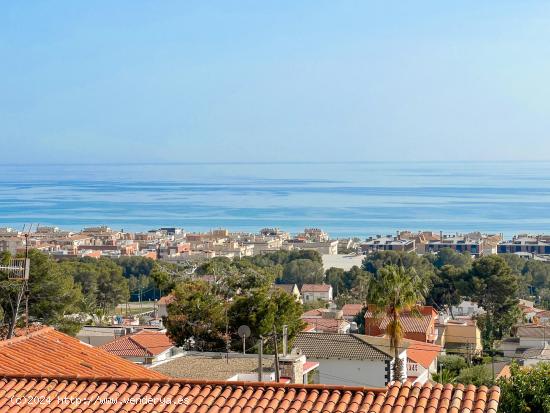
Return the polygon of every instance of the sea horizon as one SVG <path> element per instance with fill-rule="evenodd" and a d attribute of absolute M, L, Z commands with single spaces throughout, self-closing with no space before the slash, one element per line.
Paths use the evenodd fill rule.
<path fill-rule="evenodd" d="M 519 233 L 550 233 L 550 161 L 426 161 L 310 162 L 268 162 L 199 162 L 3 164 L 0 168 L 0 225 L 19 229 L 31 223 L 77 231 L 87 226 L 105 225 L 127 231 L 142 231 L 166 226 L 180 227 L 189 232 L 200 232 L 222 227 L 234 231 L 256 232 L 264 227 L 277 227 L 295 234 L 307 227 L 320 227 L 335 238 L 396 234 L 397 230 L 501 233 L 507 238 Z"/>

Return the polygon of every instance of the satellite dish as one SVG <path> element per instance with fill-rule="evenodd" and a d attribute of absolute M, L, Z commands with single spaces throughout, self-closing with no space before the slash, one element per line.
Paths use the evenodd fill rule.
<path fill-rule="evenodd" d="M 241 338 L 245 338 L 250 337 L 251 333 L 251 330 L 249 326 L 245 325 L 241 325 L 238 329 L 238 334 Z"/>

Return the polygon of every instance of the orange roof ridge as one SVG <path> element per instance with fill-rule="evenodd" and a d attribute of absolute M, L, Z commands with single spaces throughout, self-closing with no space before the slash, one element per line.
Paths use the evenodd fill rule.
<path fill-rule="evenodd" d="M 0 340 L 0 347 L 5 346 L 9 346 L 36 336 L 44 334 L 50 331 L 55 330 L 53 327 L 49 326 L 42 326 L 44 327 L 28 332 L 27 334 L 18 336 L 17 337 L 13 337 L 9 339 Z"/>
<path fill-rule="evenodd" d="M 329 384 L 303 384 L 250 381 L 234 381 L 212 380 L 197 379 L 177 378 L 168 377 L 164 378 L 143 378 L 108 376 L 63 375 L 10 374 L 0 375 L 0 379 L 16 379 L 39 380 L 46 379 L 60 381 L 79 381 L 102 382 L 127 382 L 156 384 L 154 383 L 166 384 L 211 385 L 219 385 L 241 387 L 262 387 L 285 388 L 290 388 L 312 390 L 334 390 L 377 393 L 386 392 L 387 388 L 382 387 L 378 388 L 374 387 L 356 386 Z"/>
<path fill-rule="evenodd" d="M 219 413 L 233 411 L 254 411 L 260 413 L 279 411 L 297 411 L 308 413 L 323 411 L 334 411 L 354 413 L 364 412 L 381 413 L 391 412 L 398 413 L 417 411 L 431 411 L 437 408 L 438 413 L 469 413 L 474 410 L 480 413 L 496 413 L 501 391 L 495 386 L 491 388 L 457 385 L 406 383 L 394 382 L 386 388 L 374 388 L 325 385 L 291 384 L 266 382 L 189 380 L 185 379 L 121 379 L 71 376 L 51 377 L 20 375 L 0 378 L 0 403 L 2 410 L 16 413 L 31 410 L 27 404 L 21 405 L 12 396 L 26 400 L 37 395 L 36 389 L 40 389 L 40 395 L 46 400 L 69 394 L 70 398 L 87 402 L 89 395 L 102 395 L 100 399 L 94 399 L 92 404 L 87 404 L 85 410 L 90 413 L 107 411 L 101 400 L 115 400 L 117 406 L 110 406 L 109 411 L 149 411 L 166 412 L 179 411 Z M 38 406 L 32 409 L 36 412 L 58 410 L 65 410 L 58 400 Z M 141 403 L 144 398 L 149 406 L 125 406 L 126 403 L 134 404 Z M 84 411 L 78 404 L 70 407 L 70 411 Z M 172 400 L 185 406 L 179 407 L 172 405 Z"/>

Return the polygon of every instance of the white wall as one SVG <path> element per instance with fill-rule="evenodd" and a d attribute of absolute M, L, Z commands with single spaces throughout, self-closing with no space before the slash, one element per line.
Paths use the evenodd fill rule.
<path fill-rule="evenodd" d="M 386 383 L 386 363 L 383 361 L 357 360 L 325 359 L 314 359 L 308 358 L 308 361 L 314 361 L 319 362 L 318 373 L 318 382 L 321 384 L 335 384 L 353 386 L 385 387 Z"/>

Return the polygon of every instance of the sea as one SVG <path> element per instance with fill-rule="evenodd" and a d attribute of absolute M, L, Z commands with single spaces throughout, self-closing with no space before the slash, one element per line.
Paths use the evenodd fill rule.
<path fill-rule="evenodd" d="M 336 238 L 393 234 L 398 230 L 426 230 L 463 233 L 477 231 L 488 233 L 502 233 L 506 238 L 518 233 L 550 233 L 550 162 L 314 162 L 278 163 L 274 162 L 226 163 L 75 164 L 0 164 L 0 226 L 21 229 L 30 223 L 73 230 L 88 226 L 107 225 L 114 229 L 128 231 L 141 231 L 164 227 L 180 227 L 188 231 L 205 231 L 217 228 L 253 232 L 265 227 L 276 227 L 295 233 L 307 227 L 320 227 Z"/>

